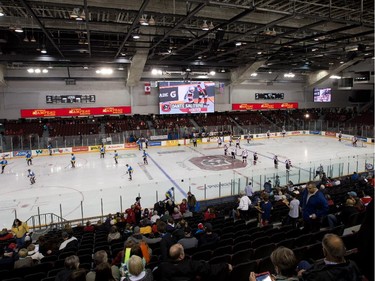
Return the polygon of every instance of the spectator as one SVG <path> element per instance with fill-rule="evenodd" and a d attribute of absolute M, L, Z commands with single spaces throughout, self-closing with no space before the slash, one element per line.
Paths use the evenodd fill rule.
<path fill-rule="evenodd" d="M 238 211 L 241 219 L 247 220 L 248 218 L 249 207 L 251 206 L 251 201 L 244 191 L 241 191 L 240 194 L 240 198 L 239 205 L 237 208 Z"/>
<path fill-rule="evenodd" d="M 88 279 L 86 274 L 86 281 L 92 280 L 93 281 L 117 281 L 119 280 L 119 276 L 116 280 L 116 278 L 114 278 L 111 267 L 106 261 L 105 263 L 101 263 L 96 266 L 95 279 Z"/>
<path fill-rule="evenodd" d="M 291 193 L 292 200 L 290 202 L 288 206 L 289 208 L 289 212 L 287 217 L 286 224 L 291 224 L 294 226 L 292 227 L 297 227 L 298 223 L 299 213 L 300 206 L 300 202 L 297 198 L 297 196 L 295 193 Z"/>
<path fill-rule="evenodd" d="M 281 246 L 272 252 L 270 257 L 273 265 L 275 269 L 276 275 L 272 280 L 277 281 L 281 280 L 288 281 L 297 281 L 299 280 L 297 276 L 296 271 L 297 260 L 292 250 L 288 248 Z M 250 272 L 249 281 L 256 281 L 256 276 L 254 272 Z"/>
<path fill-rule="evenodd" d="M 354 225 L 349 225 L 351 215 L 357 214 L 359 213 L 356 207 L 355 206 L 355 200 L 351 198 L 348 198 L 343 208 L 340 213 L 336 214 L 328 214 L 327 218 L 329 226 L 332 228 L 340 224 L 341 223 L 345 225 L 347 227 L 352 226 Z"/>
<path fill-rule="evenodd" d="M 14 235 L 16 239 L 17 248 L 19 249 L 25 246 L 25 238 L 29 231 L 29 228 L 25 221 L 23 222 L 16 218 L 13 223 L 11 230 L 11 231 Z"/>
<path fill-rule="evenodd" d="M 349 281 L 359 281 L 363 279 L 356 264 L 352 261 L 345 259 L 345 255 L 346 251 L 345 246 L 341 238 L 335 234 L 328 233 L 324 237 L 322 241 L 322 245 L 324 257 L 324 261 L 315 263 L 313 267 L 307 270 L 300 273 L 302 281 L 316 281 L 321 280 L 328 281 L 332 280 Z"/>
<path fill-rule="evenodd" d="M 217 243 L 220 239 L 219 235 L 217 233 L 213 233 L 213 228 L 211 223 L 205 223 L 204 228 L 204 232 L 199 238 L 199 246 L 208 245 L 212 245 Z"/>
<path fill-rule="evenodd" d="M 95 253 L 93 257 L 95 267 L 95 271 L 91 271 L 87 273 L 86 277 L 86 281 L 105 280 L 112 280 L 112 279 L 100 279 L 100 277 L 105 276 L 109 276 L 109 275 L 113 277 L 113 280 L 116 280 L 116 281 L 120 280 L 120 272 L 118 267 L 114 265 L 112 267 L 108 262 L 108 256 L 106 251 L 102 250 L 100 250 Z"/>
<path fill-rule="evenodd" d="M 55 276 L 55 281 L 67 281 L 69 277 L 73 271 L 78 269 L 79 267 L 79 257 L 75 255 L 71 255 L 73 256 L 66 257 L 64 263 L 64 269 L 57 273 L 56 278 Z"/>
<path fill-rule="evenodd" d="M 197 202 L 195 197 L 190 191 L 186 194 L 188 195 L 187 202 L 189 211 L 194 212 L 195 212 Z"/>
<path fill-rule="evenodd" d="M 365 210 L 365 206 L 361 201 L 357 195 L 357 193 L 353 191 L 351 191 L 347 193 L 350 199 L 353 199 L 355 203 L 354 205 L 357 209 L 360 212 L 364 212 Z"/>
<path fill-rule="evenodd" d="M 28 267 L 30 267 L 34 265 L 33 259 L 32 258 L 28 256 L 28 252 L 27 249 L 23 248 L 19 250 L 18 254 L 19 258 L 14 264 L 14 269 Z"/>
<path fill-rule="evenodd" d="M 13 238 L 13 234 L 8 231 L 7 228 L 3 228 L 0 232 L 0 241 L 5 241 Z"/>
<path fill-rule="evenodd" d="M 161 238 L 160 243 L 161 256 L 161 260 L 165 261 L 166 260 L 168 259 L 168 255 L 170 247 L 174 244 L 176 243 L 176 241 L 174 237 L 173 237 L 171 233 L 167 232 L 167 227 L 166 223 L 162 221 L 158 221 L 157 226 L 157 228 Z"/>
<path fill-rule="evenodd" d="M 145 269 L 142 259 L 140 257 L 136 255 L 132 255 L 129 259 L 128 264 L 128 271 L 130 275 L 124 279 L 126 280 L 124 281 L 153 281 L 153 275 L 150 269 Z"/>
<path fill-rule="evenodd" d="M 180 211 L 182 215 L 185 213 L 188 208 L 187 201 L 185 198 L 183 199 L 182 200 L 182 201 L 179 206 Z"/>
<path fill-rule="evenodd" d="M 263 199 L 264 200 L 260 202 L 260 206 L 261 220 L 260 222 L 261 226 L 265 226 L 269 224 L 271 216 L 272 205 L 270 201 L 269 200 L 269 195 L 268 193 L 264 193 L 262 197 Z"/>
<path fill-rule="evenodd" d="M 250 200 L 253 195 L 252 183 L 250 181 L 247 186 L 245 188 L 245 192 L 246 194 L 249 198 Z"/>
<path fill-rule="evenodd" d="M 354 182 L 358 181 L 359 179 L 359 175 L 355 172 L 353 172 L 353 175 L 351 177 L 351 181 Z"/>
<path fill-rule="evenodd" d="M 184 238 L 180 239 L 177 243 L 181 244 L 184 248 L 186 251 L 186 249 L 195 248 L 198 246 L 198 239 L 192 235 L 192 231 L 190 227 L 186 227 L 184 230 Z"/>
<path fill-rule="evenodd" d="M 204 280 L 214 280 L 219 281 L 228 279 L 228 273 L 233 270 L 231 264 L 224 263 L 216 264 L 212 265 L 204 261 L 198 261 L 185 257 L 184 247 L 180 244 L 175 244 L 170 248 L 169 253 L 171 259 L 170 261 L 162 262 L 159 267 L 155 273 L 157 281 L 158 280 L 168 281 L 173 280 L 194 280 L 197 276 Z"/>
<path fill-rule="evenodd" d="M 159 216 L 157 211 L 154 211 L 153 214 L 150 219 L 152 223 L 156 223 L 157 220 L 160 219 L 160 216 Z"/>
<path fill-rule="evenodd" d="M 28 256 L 32 258 L 35 264 L 36 263 L 40 263 L 41 259 L 45 256 L 39 252 L 34 244 L 30 244 L 27 248 L 28 252 Z"/>
<path fill-rule="evenodd" d="M 177 208 L 179 207 L 175 207 L 172 214 L 172 218 L 176 221 L 176 220 L 180 220 L 182 217 L 182 215 L 179 209 Z"/>
<path fill-rule="evenodd" d="M 86 270 L 83 268 L 78 268 L 80 269 L 73 270 L 70 275 L 68 279 L 68 281 L 86 281 Z"/>
<path fill-rule="evenodd" d="M 110 243 L 111 241 L 120 239 L 121 237 L 121 236 L 120 232 L 119 232 L 117 227 L 115 225 L 111 227 L 109 233 L 107 237 L 107 241 Z"/>
<path fill-rule="evenodd" d="M 216 217 L 216 215 L 213 208 L 207 208 L 206 212 L 204 214 L 204 219 L 205 221 L 215 219 Z"/>
<path fill-rule="evenodd" d="M 76 237 L 72 236 L 66 232 L 62 232 L 62 237 L 64 241 L 60 244 L 59 249 L 59 251 L 76 251 L 78 246 L 78 241 Z"/>
<path fill-rule="evenodd" d="M 263 188 L 264 186 L 264 191 L 269 194 L 271 194 L 272 190 L 272 184 L 270 179 L 269 181 L 265 182 Z"/>
<path fill-rule="evenodd" d="M 304 223 L 304 232 L 314 232 L 319 231 L 321 223 L 322 218 L 326 216 L 328 212 L 328 204 L 322 192 L 317 189 L 316 185 L 312 182 L 308 182 L 302 194 L 302 211 Z"/>
<path fill-rule="evenodd" d="M 87 220 L 86 225 L 83 230 L 85 232 L 94 232 L 95 228 L 94 227 L 89 220 L 88 222 Z"/>
<path fill-rule="evenodd" d="M 14 262 L 13 253 L 9 254 L 10 253 L 5 253 L 5 249 L 2 247 L 0 247 L 0 268 L 5 269 L 10 269 L 14 268 Z"/>

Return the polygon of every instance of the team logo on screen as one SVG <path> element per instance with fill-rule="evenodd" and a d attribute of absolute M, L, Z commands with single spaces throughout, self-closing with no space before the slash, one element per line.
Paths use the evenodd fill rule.
<path fill-rule="evenodd" d="M 171 110 L 171 108 L 170 103 L 162 103 L 161 108 L 162 111 L 165 112 L 170 112 Z"/>

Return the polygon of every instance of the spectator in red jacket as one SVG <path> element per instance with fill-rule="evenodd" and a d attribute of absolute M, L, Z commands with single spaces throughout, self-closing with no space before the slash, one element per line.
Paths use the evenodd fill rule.
<path fill-rule="evenodd" d="M 212 208 L 208 208 L 204 214 L 204 219 L 205 221 L 213 219 L 217 218 L 216 217 L 216 215 L 213 209 Z"/>

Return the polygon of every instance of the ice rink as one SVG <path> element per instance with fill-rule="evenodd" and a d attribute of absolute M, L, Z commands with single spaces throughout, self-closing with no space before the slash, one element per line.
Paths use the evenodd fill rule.
<path fill-rule="evenodd" d="M 104 159 L 100 159 L 99 153 L 77 153 L 76 168 L 70 167 L 70 154 L 34 157 L 32 166 L 27 166 L 25 158 L 9 159 L 9 164 L 1 176 L 1 194 L 0 217 L 3 227 L 10 227 L 15 215 L 23 221 L 38 213 L 54 213 L 68 219 L 80 219 L 82 210 L 85 218 L 125 210 L 135 201 L 135 197 L 140 194 L 142 207 L 152 207 L 155 202 L 164 198 L 165 193 L 171 186 L 175 187 L 175 200 L 180 202 L 190 188 L 199 200 L 218 197 L 232 194 L 243 188 L 248 180 L 252 181 L 255 189 L 260 189 L 266 179 L 274 180 L 278 174 L 282 185 L 289 179 L 296 183 L 309 180 L 316 167 L 322 164 L 329 177 L 343 175 L 357 171 L 364 171 L 366 163 L 374 164 L 374 146 L 368 144 L 364 147 L 353 147 L 349 141 L 338 142 L 337 138 L 310 135 L 256 140 L 249 142 L 242 140 L 238 155 L 244 148 L 249 151 L 248 163 L 242 163 L 240 155 L 233 160 L 229 156 L 225 157 L 223 147 L 219 148 L 216 141 L 205 144 L 198 143 L 198 147 L 189 146 L 161 147 L 151 147 L 147 149 L 149 165 L 144 165 L 141 151 L 133 149 L 119 151 L 119 165 L 115 164 L 113 152 L 107 152 Z M 31 185 L 27 176 L 28 167 L 36 173 L 36 184 Z M 134 168 L 133 181 L 128 179 L 125 164 L 130 164 Z M 284 161 L 290 159 L 293 166 L 290 172 L 286 173 Z M 272 158 L 276 153 L 280 161 L 278 169 L 274 167 Z M 254 150 L 259 154 L 259 162 L 254 166 L 252 160 Z"/>

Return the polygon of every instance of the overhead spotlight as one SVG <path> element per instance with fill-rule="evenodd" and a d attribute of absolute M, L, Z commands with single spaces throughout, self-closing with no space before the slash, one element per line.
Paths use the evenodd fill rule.
<path fill-rule="evenodd" d="M 153 16 L 151 16 L 148 22 L 148 24 L 152 26 L 155 25 L 155 18 L 154 20 Z"/>
<path fill-rule="evenodd" d="M 286 78 L 291 78 L 295 77 L 295 74 L 290 72 L 289 73 L 285 73 L 284 76 Z"/>
<path fill-rule="evenodd" d="M 98 74 L 107 75 L 111 75 L 113 73 L 113 69 L 109 68 L 103 68 L 96 70 L 97 75 Z"/>
<path fill-rule="evenodd" d="M 260 51 L 256 53 L 259 55 L 261 55 L 263 53 Z"/>
<path fill-rule="evenodd" d="M 0 16 L 4 16 L 5 15 L 3 10 L 0 6 Z"/>
<path fill-rule="evenodd" d="M 83 69 L 86 70 L 88 69 L 88 66 L 83 66 Z"/>
<path fill-rule="evenodd" d="M 185 71 L 187 72 L 191 72 L 191 68 L 186 68 Z"/>
<path fill-rule="evenodd" d="M 331 77 L 330 75 L 330 79 L 341 79 L 341 76 L 336 75 L 332 75 Z"/>
<path fill-rule="evenodd" d="M 44 69 L 43 68 L 42 73 L 48 73 L 48 69 Z"/>
<path fill-rule="evenodd" d="M 41 70 L 38 68 L 37 68 L 33 71 L 37 74 L 41 73 Z"/>
<path fill-rule="evenodd" d="M 221 69 L 220 71 L 221 73 L 225 73 L 227 71 L 225 69 Z"/>
<path fill-rule="evenodd" d="M 242 44 L 242 42 L 237 42 L 236 41 L 235 46 L 241 46 Z"/>
<path fill-rule="evenodd" d="M 135 34 L 131 37 L 133 37 L 133 39 L 140 39 L 140 36 L 137 34 Z"/>
<path fill-rule="evenodd" d="M 306 118 L 309 118 L 310 117 L 309 113 L 307 113 L 303 116 Z"/>
<path fill-rule="evenodd" d="M 340 61 L 340 64 L 344 64 L 344 61 Z"/>
<path fill-rule="evenodd" d="M 126 53 L 123 53 L 122 51 L 121 56 L 126 56 Z"/>
<path fill-rule="evenodd" d="M 79 12 L 79 8 L 74 8 L 72 12 L 70 14 L 70 18 L 72 19 L 76 19 L 78 16 Z"/>
<path fill-rule="evenodd" d="M 212 70 L 208 73 L 212 76 L 213 76 L 217 73 L 216 72 Z"/>
<path fill-rule="evenodd" d="M 149 25 L 148 21 L 147 20 L 147 16 L 146 15 L 142 15 L 142 16 L 139 21 L 140 24 L 145 26 Z"/>
<path fill-rule="evenodd" d="M 35 43 L 36 41 L 36 40 L 34 36 L 33 34 L 30 40 L 30 42 Z"/>
<path fill-rule="evenodd" d="M 46 54 L 47 52 L 46 48 L 44 46 L 41 50 L 42 55 L 43 54 Z"/>
<path fill-rule="evenodd" d="M 278 35 L 277 34 L 277 33 L 274 28 L 272 29 L 274 30 L 270 31 L 269 35 L 274 36 Z"/>
<path fill-rule="evenodd" d="M 26 70 L 28 71 L 26 72 L 30 73 L 34 73 L 34 69 L 32 68 L 30 68 Z"/>
<path fill-rule="evenodd" d="M 205 31 L 209 30 L 209 27 L 207 23 L 207 20 L 203 20 L 203 25 L 202 23 L 201 29 Z"/>
<path fill-rule="evenodd" d="M 252 73 L 251 76 L 253 77 L 255 77 L 259 74 L 255 73 Z"/>
<path fill-rule="evenodd" d="M 272 74 L 272 71 L 268 71 L 269 74 Z"/>
<path fill-rule="evenodd" d="M 123 71 L 125 69 L 122 67 L 118 67 L 119 72 L 120 71 Z"/>
<path fill-rule="evenodd" d="M 23 31 L 23 30 L 20 26 L 16 26 L 14 30 L 14 31 L 18 33 L 22 33 Z"/>
<path fill-rule="evenodd" d="M 30 42 L 27 36 L 26 34 L 23 40 L 23 42 L 27 42 L 26 43 Z"/>
<path fill-rule="evenodd" d="M 215 28 L 216 27 L 212 24 L 214 23 L 211 21 L 208 27 L 210 31 L 211 30 Z"/>
<path fill-rule="evenodd" d="M 152 75 L 157 75 L 158 71 L 157 69 L 152 69 L 151 72 Z"/>

